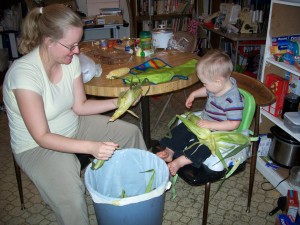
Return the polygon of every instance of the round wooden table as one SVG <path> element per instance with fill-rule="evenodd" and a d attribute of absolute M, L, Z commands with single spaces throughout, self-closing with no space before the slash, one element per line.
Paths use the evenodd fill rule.
<path fill-rule="evenodd" d="M 95 96 L 108 97 L 118 97 L 121 91 L 128 90 L 129 86 L 123 83 L 121 79 L 106 79 L 106 75 L 112 70 L 117 68 L 126 67 L 131 68 L 141 64 L 149 59 L 157 57 L 164 61 L 173 67 L 183 64 L 192 59 L 199 59 L 199 56 L 191 53 L 184 53 L 177 51 L 161 51 L 156 53 L 150 57 L 145 58 L 132 56 L 128 63 L 110 65 L 106 64 L 101 64 L 102 70 L 103 68 L 102 74 L 99 78 L 95 77 L 84 85 L 86 94 Z M 151 147 L 150 121 L 149 102 L 149 96 L 154 95 L 164 94 L 183 89 L 192 85 L 198 82 L 199 80 L 195 73 L 194 73 L 189 76 L 187 80 L 183 80 L 175 79 L 171 81 L 154 85 L 149 85 L 143 86 L 143 97 L 141 99 L 142 108 L 143 134 L 147 147 Z"/>

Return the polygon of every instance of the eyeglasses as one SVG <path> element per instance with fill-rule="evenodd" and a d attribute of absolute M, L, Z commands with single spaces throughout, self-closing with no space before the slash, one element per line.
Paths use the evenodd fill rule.
<path fill-rule="evenodd" d="M 66 48 L 71 52 L 75 50 L 79 45 L 78 44 L 72 45 L 74 46 L 69 47 L 63 44 L 58 41 L 55 41 L 58 43 L 62 46 Z"/>

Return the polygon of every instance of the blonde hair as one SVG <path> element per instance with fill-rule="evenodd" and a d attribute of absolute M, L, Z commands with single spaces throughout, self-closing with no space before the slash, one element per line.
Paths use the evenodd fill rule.
<path fill-rule="evenodd" d="M 43 8 L 34 8 L 30 11 L 26 17 L 22 26 L 20 43 L 19 48 L 19 52 L 22 54 L 26 54 L 31 51 L 41 43 L 45 37 L 49 37 L 55 40 L 61 39 L 64 35 L 65 30 L 71 26 L 78 27 L 83 27 L 83 23 L 79 16 L 76 13 L 66 6 L 62 4 L 53 4 L 47 6 Z"/>
<path fill-rule="evenodd" d="M 215 50 L 211 50 L 206 53 L 198 62 L 196 66 L 197 75 L 200 79 L 200 76 L 206 78 L 210 80 L 214 80 L 217 77 L 222 77 L 226 79 L 229 79 L 233 70 L 233 65 L 230 57 L 224 52 L 220 50 L 216 49 Z"/>

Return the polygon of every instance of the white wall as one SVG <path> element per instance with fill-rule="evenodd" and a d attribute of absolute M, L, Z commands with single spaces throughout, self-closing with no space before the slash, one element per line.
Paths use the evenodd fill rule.
<path fill-rule="evenodd" d="M 93 16 L 97 14 L 100 8 L 114 7 L 118 7 L 122 9 L 123 9 L 123 17 L 125 21 L 130 22 L 129 19 L 128 10 L 127 5 L 125 0 L 76 0 L 78 5 L 79 11 L 83 12 L 84 13 L 88 16 Z M 84 36 L 84 40 L 93 40 L 97 39 L 110 38 L 110 30 L 106 29 L 108 30 L 92 30 L 86 31 Z M 130 36 L 130 25 L 129 23 L 129 27 L 121 27 L 119 30 L 119 38 L 128 37 Z"/>

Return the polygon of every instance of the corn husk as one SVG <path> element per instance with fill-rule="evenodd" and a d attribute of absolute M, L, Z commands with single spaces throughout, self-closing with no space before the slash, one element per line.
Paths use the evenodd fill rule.
<path fill-rule="evenodd" d="M 138 118 L 138 117 L 136 114 L 129 110 L 129 109 L 136 100 L 140 97 L 142 93 L 142 89 L 140 85 L 136 85 L 132 87 L 131 87 L 126 91 L 125 92 L 121 92 L 119 97 L 117 103 L 118 108 L 117 109 L 114 113 L 109 120 L 111 122 L 115 121 L 117 119 L 127 111 L 128 112 L 134 116 Z"/>
<path fill-rule="evenodd" d="M 252 141 L 257 140 L 252 138 L 251 138 L 242 133 L 238 131 L 218 131 L 212 132 L 206 128 L 201 128 L 197 126 L 197 122 L 201 119 L 192 113 L 186 113 L 185 116 L 177 115 L 177 116 L 187 127 L 187 128 L 197 136 L 198 140 L 197 144 L 203 144 L 207 146 L 210 150 L 213 155 L 217 156 L 225 168 L 228 170 L 228 166 L 225 162 L 225 159 L 235 155 L 245 148 L 250 145 Z M 193 146 L 189 146 L 185 151 L 190 149 Z M 235 171 L 230 171 L 230 174 L 226 176 L 229 176 Z M 226 153 L 224 158 L 222 153 Z"/>

